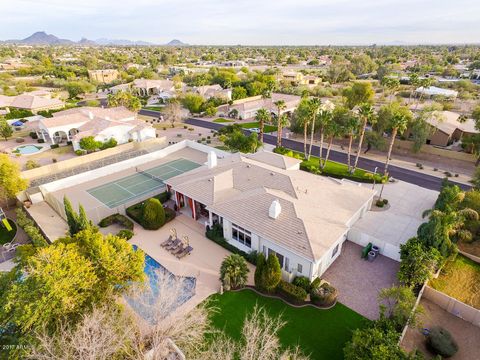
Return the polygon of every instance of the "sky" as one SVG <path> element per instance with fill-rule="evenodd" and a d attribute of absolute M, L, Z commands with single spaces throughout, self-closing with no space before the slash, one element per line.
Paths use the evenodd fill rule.
<path fill-rule="evenodd" d="M 162 44 L 176 38 L 189 44 L 228 45 L 348 45 L 397 44 L 480 43 L 480 0 L 474 0 L 166 0 L 0 0 L 0 39 L 22 39 L 37 31 L 44 31 L 62 38 L 78 40 L 82 37 L 93 39 L 103 38 L 114 39 L 142 40 Z"/>

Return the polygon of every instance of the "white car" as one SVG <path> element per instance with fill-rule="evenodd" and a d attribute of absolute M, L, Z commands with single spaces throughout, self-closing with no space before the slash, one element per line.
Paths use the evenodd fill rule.
<path fill-rule="evenodd" d="M 250 132 L 260 133 L 260 129 L 258 128 L 249 128 L 246 130 L 252 131 Z"/>

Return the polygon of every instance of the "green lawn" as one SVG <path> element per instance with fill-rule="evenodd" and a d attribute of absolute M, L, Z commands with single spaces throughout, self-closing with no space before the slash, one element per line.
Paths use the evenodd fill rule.
<path fill-rule="evenodd" d="M 233 120 L 222 118 L 218 118 L 214 120 L 213 121 L 213 122 L 218 123 L 229 123 L 234 122 Z"/>
<path fill-rule="evenodd" d="M 454 261 L 448 261 L 442 270 L 440 276 L 436 279 L 431 280 L 430 285 L 437 290 L 442 292 L 480 310 L 480 264 L 477 263 L 461 255 L 457 255 Z"/>
<path fill-rule="evenodd" d="M 227 292 L 222 295 L 216 294 L 209 298 L 211 306 L 217 310 L 212 316 L 213 325 L 218 329 L 223 330 L 227 336 L 236 340 L 240 338 L 243 321 L 247 313 L 251 312 L 255 304 L 265 308 L 270 315 L 277 316 L 281 315 L 283 320 L 288 323 L 279 331 L 279 337 L 282 345 L 286 347 L 298 345 L 305 354 L 310 354 L 312 359 L 343 359 L 343 348 L 346 342 L 350 340 L 353 329 L 366 327 L 370 321 L 359 314 L 339 303 L 333 308 L 328 310 L 322 310 L 311 307 L 295 308 L 288 305 L 279 300 L 263 297 L 249 290 L 238 292 Z"/>
<path fill-rule="evenodd" d="M 247 123 L 240 124 L 243 128 L 247 129 L 254 128 L 258 128 L 260 127 L 259 122 L 251 122 Z M 277 130 L 277 127 L 272 125 L 265 124 L 264 127 L 264 132 L 267 133 L 273 132 Z"/>
<path fill-rule="evenodd" d="M 11 241 L 15 235 L 17 231 L 17 229 L 16 225 L 13 221 L 9 220 L 9 224 L 11 225 L 12 229 L 11 231 L 7 231 L 3 224 L 0 223 L 0 245 L 2 245 L 6 243 Z"/>
<path fill-rule="evenodd" d="M 156 111 L 160 112 L 162 109 L 162 107 L 156 106 L 146 106 L 141 109 L 143 109 L 147 110 Z"/>

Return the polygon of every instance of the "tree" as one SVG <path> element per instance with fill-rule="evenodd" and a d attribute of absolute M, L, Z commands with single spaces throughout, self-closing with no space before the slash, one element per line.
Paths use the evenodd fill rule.
<path fill-rule="evenodd" d="M 332 120 L 332 115 L 335 105 L 329 101 L 324 103 L 319 106 L 318 114 L 317 118 L 319 123 L 320 136 L 319 153 L 319 168 L 323 169 L 325 165 L 322 161 L 323 157 L 323 146 L 325 135 L 325 128 L 329 126 L 329 125 Z"/>
<path fill-rule="evenodd" d="M 406 286 L 413 287 L 423 284 L 427 280 L 429 280 L 439 265 L 441 260 L 441 255 L 436 248 L 429 248 L 416 238 L 411 238 L 404 244 L 400 244 L 400 257 L 401 259 L 399 272 L 397 274 L 399 281 Z"/>
<path fill-rule="evenodd" d="M 164 107 L 163 112 L 167 120 L 171 123 L 171 127 L 174 128 L 175 124 L 176 123 L 181 122 L 182 118 L 182 109 L 178 101 L 174 100 L 172 100 Z"/>
<path fill-rule="evenodd" d="M 476 123 L 476 127 L 477 129 L 480 128 L 479 124 L 480 122 L 480 105 L 477 105 L 472 112 L 472 119 L 474 119 Z"/>
<path fill-rule="evenodd" d="M 390 97 L 389 103 L 390 101 L 390 104 L 393 100 L 394 95 L 396 90 L 400 87 L 400 83 L 398 79 L 397 78 L 389 77 L 384 77 L 381 82 L 382 86 L 390 92 L 389 98 Z"/>
<path fill-rule="evenodd" d="M 431 129 L 430 125 L 426 122 L 424 118 L 420 117 L 416 117 L 418 118 L 413 122 L 411 129 L 412 129 L 412 139 L 413 141 L 412 146 L 412 150 L 414 153 L 418 153 L 426 142 L 427 139 L 431 132 L 430 129 Z"/>
<path fill-rule="evenodd" d="M 8 203 L 8 199 L 14 198 L 17 193 L 24 190 L 28 187 L 28 181 L 22 178 L 19 166 L 11 160 L 7 154 L 0 154 L 0 198 L 4 201 Z"/>
<path fill-rule="evenodd" d="M 345 98 L 345 103 L 348 108 L 352 109 L 356 106 L 363 103 L 372 103 L 374 98 L 375 92 L 370 82 L 354 82 L 351 87 L 347 88 L 343 91 L 343 95 Z"/>
<path fill-rule="evenodd" d="M 96 87 L 92 84 L 86 81 L 82 80 L 78 81 L 71 81 L 66 83 L 65 88 L 68 92 L 71 99 L 78 97 L 79 95 L 95 91 Z"/>
<path fill-rule="evenodd" d="M 78 232 L 78 215 L 73 209 L 73 207 L 69 199 L 65 196 L 64 195 L 63 203 L 64 201 L 64 206 L 67 222 L 69 228 L 69 232 L 72 236 Z"/>
<path fill-rule="evenodd" d="M 184 96 L 181 100 L 183 106 L 189 110 L 191 114 L 197 114 L 201 112 L 202 106 L 205 102 L 204 98 L 200 95 L 195 93 L 188 93 L 184 95 Z"/>
<path fill-rule="evenodd" d="M 277 142 L 276 146 L 280 148 L 282 141 L 282 131 L 283 127 L 285 124 L 286 120 L 282 113 L 282 111 L 286 109 L 286 105 L 284 100 L 279 100 L 273 103 L 276 106 L 277 110 L 276 118 L 277 124 Z"/>
<path fill-rule="evenodd" d="M 304 153 L 304 157 L 306 160 L 308 155 L 307 152 L 307 143 L 308 127 L 309 127 L 312 115 L 312 110 L 310 102 L 310 99 L 306 98 L 302 98 L 294 114 L 295 119 L 295 123 L 302 127 L 303 127 L 303 132 L 304 140 L 303 138 Z"/>
<path fill-rule="evenodd" d="M 402 110 L 394 112 L 392 116 L 389 120 L 388 126 L 391 130 L 391 137 L 384 169 L 384 175 L 387 175 L 388 167 L 397 133 L 402 134 L 407 129 L 408 125 L 412 118 L 412 114 L 407 108 L 401 107 Z"/>
<path fill-rule="evenodd" d="M 410 325 L 415 326 L 416 322 L 416 316 L 420 310 L 417 308 L 413 314 L 412 311 L 416 301 L 416 297 L 411 287 L 396 286 L 389 288 L 385 288 L 380 291 L 378 298 L 380 305 L 380 319 L 389 319 L 397 330 L 397 331 L 401 331 L 407 323 Z"/>
<path fill-rule="evenodd" d="M 256 264 L 254 279 L 255 287 L 260 290 L 263 291 L 263 272 L 266 266 L 266 261 L 265 256 L 262 252 L 257 255 Z"/>
<path fill-rule="evenodd" d="M 7 141 L 9 137 L 10 137 L 13 135 L 13 131 L 12 127 L 8 124 L 6 120 L 2 119 L 0 119 L 0 136 L 2 137 Z"/>
<path fill-rule="evenodd" d="M 120 91 L 115 94 L 108 95 L 108 106 L 113 107 L 123 106 L 132 111 L 135 112 L 139 111 L 142 107 L 140 99 L 131 93 L 124 91 Z"/>
<path fill-rule="evenodd" d="M 245 259 L 241 256 L 237 254 L 233 254 L 223 259 L 220 270 L 220 279 L 224 285 L 228 284 L 231 288 L 236 289 L 243 287 L 247 281 L 249 270 Z"/>
<path fill-rule="evenodd" d="M 243 153 L 255 153 L 263 144 L 260 142 L 256 133 L 252 133 L 248 136 L 244 134 L 242 130 L 238 129 L 234 129 L 233 131 L 229 132 L 224 135 L 219 136 L 219 139 L 224 142 L 225 146 L 227 146 L 230 150 L 235 151 L 239 151 Z"/>
<path fill-rule="evenodd" d="M 101 147 L 102 143 L 100 141 L 96 141 L 94 137 L 95 136 L 88 136 L 81 138 L 79 142 L 80 147 L 85 150 L 91 152 Z"/>
<path fill-rule="evenodd" d="M 353 167 L 351 170 L 352 174 L 356 170 L 361 152 L 366 129 L 368 123 L 374 123 L 376 118 L 373 106 L 369 103 L 361 103 L 358 108 L 358 115 L 361 121 L 361 127 L 359 140 L 357 153 Z"/>
<path fill-rule="evenodd" d="M 352 171 L 351 160 L 351 156 L 352 146 L 354 138 L 358 135 L 358 131 L 360 126 L 360 122 L 358 117 L 357 116 L 353 114 L 349 114 L 349 115 L 344 124 L 344 131 L 349 140 L 347 155 L 347 163 L 348 171 Z"/>
<path fill-rule="evenodd" d="M 259 142 L 263 142 L 264 129 L 265 123 L 270 123 L 271 121 L 271 116 L 270 112 L 266 109 L 265 108 L 261 108 L 256 112 L 255 119 L 259 124 L 259 131 L 260 129 L 259 136 Z"/>
<path fill-rule="evenodd" d="M 263 272 L 263 282 L 265 291 L 270 293 L 274 292 L 278 284 L 281 280 L 281 267 L 279 261 L 277 257 L 274 253 L 270 253 L 267 259 L 266 265 Z"/>
<path fill-rule="evenodd" d="M 346 117 L 349 111 L 344 108 L 336 108 L 333 112 L 332 116 L 332 120 L 325 129 L 326 137 L 327 135 L 328 141 L 327 150 L 324 162 L 322 168 L 324 168 L 328 161 L 333 141 L 336 138 L 344 135 L 343 118 L 345 115 Z"/>
<path fill-rule="evenodd" d="M 157 230 L 165 224 L 165 211 L 162 205 L 158 199 L 154 198 L 149 198 L 151 199 L 146 200 L 143 206 L 142 215 L 142 226 L 150 230 Z"/>
<path fill-rule="evenodd" d="M 311 156 L 313 144 L 314 135 L 315 131 L 315 127 L 317 119 L 317 115 L 319 114 L 321 105 L 321 101 L 318 97 L 314 97 L 309 99 L 309 109 L 311 118 L 310 121 L 310 143 L 308 153 L 306 158 L 309 160 Z M 330 102 L 327 100 L 326 105 Z"/>
<path fill-rule="evenodd" d="M 232 89 L 232 100 L 237 100 L 242 99 L 247 97 L 247 91 L 244 87 L 240 86 L 237 86 Z"/>

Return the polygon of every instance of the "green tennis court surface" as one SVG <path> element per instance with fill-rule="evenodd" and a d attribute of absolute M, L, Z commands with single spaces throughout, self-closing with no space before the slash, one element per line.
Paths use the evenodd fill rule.
<path fill-rule="evenodd" d="M 138 169 L 135 174 L 116 180 L 88 190 L 87 192 L 101 202 L 110 208 L 116 207 L 145 194 L 161 189 L 165 186 L 163 181 L 175 176 L 179 175 L 185 172 L 199 167 L 201 165 L 185 159 L 178 159 L 150 169 Z"/>

